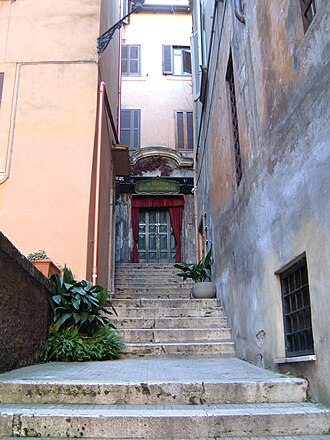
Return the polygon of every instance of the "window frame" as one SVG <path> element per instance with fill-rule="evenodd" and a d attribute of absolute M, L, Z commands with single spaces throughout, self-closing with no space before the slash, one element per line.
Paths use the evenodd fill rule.
<path fill-rule="evenodd" d="M 286 358 L 292 358 L 306 356 L 315 354 L 311 310 L 311 306 L 307 263 L 306 254 L 304 253 L 292 261 L 275 274 L 280 276 L 282 308 L 285 348 Z M 299 329 L 302 320 L 305 328 Z M 300 350 L 294 349 L 297 345 L 301 348 Z"/>
<path fill-rule="evenodd" d="M 174 110 L 175 122 L 175 146 L 177 151 L 193 152 L 194 148 L 194 142 L 193 119 L 193 110 Z M 183 134 L 179 135 L 178 115 L 182 113 L 182 133 Z M 191 132 L 189 137 L 189 132 L 188 115 L 191 115 Z M 180 136 L 183 140 L 183 147 L 179 147 L 179 140 Z M 189 141 L 190 136 L 192 143 L 190 145 Z"/>
<path fill-rule="evenodd" d="M 122 77 L 140 77 L 141 75 L 141 45 L 136 44 L 122 44 L 121 57 L 121 73 Z M 137 72 L 132 71 L 131 66 L 132 68 L 131 63 L 133 61 L 137 61 L 137 63 L 138 67 Z M 137 49 L 138 54 L 137 58 L 132 58 L 131 53 L 133 49 Z M 123 69 L 123 65 L 125 59 L 127 64 L 127 69 Z M 125 49 L 127 49 L 127 53 L 125 57 L 124 56 Z"/>
<path fill-rule="evenodd" d="M 191 46 L 173 45 L 162 45 L 162 74 L 165 75 L 191 77 L 192 73 L 191 54 Z M 182 72 L 178 73 L 175 68 L 177 64 L 174 61 L 175 51 L 179 50 L 181 51 L 180 60 L 181 58 L 181 71 Z M 189 72 L 185 67 L 189 62 Z M 184 60 L 186 54 L 186 62 Z"/>

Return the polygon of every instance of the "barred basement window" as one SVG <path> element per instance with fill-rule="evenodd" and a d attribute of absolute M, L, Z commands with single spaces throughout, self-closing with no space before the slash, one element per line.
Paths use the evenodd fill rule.
<path fill-rule="evenodd" d="M 286 357 L 293 357 L 314 354 L 314 348 L 312 326 L 308 275 L 306 257 L 302 256 L 283 272 L 279 273 L 281 282 L 283 309 L 285 339 Z"/>
<path fill-rule="evenodd" d="M 312 21 L 313 20 L 316 13 L 316 1 L 314 0 L 300 0 L 300 3 L 302 12 L 304 31 L 306 32 Z"/>
<path fill-rule="evenodd" d="M 234 77 L 232 55 L 230 51 L 230 53 L 226 75 L 226 79 L 228 86 L 230 100 L 230 104 L 232 124 L 233 137 L 234 145 L 235 163 L 235 167 L 237 186 L 238 187 L 241 181 L 242 177 L 242 168 L 240 147 L 239 130 L 238 126 L 237 109 L 235 89 L 235 84 Z"/>

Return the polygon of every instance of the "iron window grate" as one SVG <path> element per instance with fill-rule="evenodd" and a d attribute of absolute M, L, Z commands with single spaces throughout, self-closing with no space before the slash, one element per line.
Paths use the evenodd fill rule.
<path fill-rule="evenodd" d="M 230 105 L 232 120 L 232 126 L 234 147 L 235 161 L 235 167 L 237 186 L 238 187 L 241 181 L 242 177 L 242 166 L 240 146 L 239 129 L 238 125 L 237 108 L 235 88 L 235 83 L 234 78 L 232 56 L 230 52 L 226 77 L 226 80 L 228 84 L 230 100 Z"/>
<path fill-rule="evenodd" d="M 285 336 L 286 357 L 291 357 L 314 354 L 314 350 L 312 326 L 309 288 L 307 267 L 306 258 L 303 257 L 284 272 L 280 274 L 282 292 L 283 312 Z"/>

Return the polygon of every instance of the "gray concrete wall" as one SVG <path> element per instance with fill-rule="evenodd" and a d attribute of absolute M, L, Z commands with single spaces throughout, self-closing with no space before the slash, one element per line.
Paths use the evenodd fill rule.
<path fill-rule="evenodd" d="M 47 298 L 48 293 L 53 287 L 49 281 L 20 253 L 0 231 L 0 371 L 8 370 L 42 361 L 45 341 L 48 334 L 51 319 L 49 306 Z"/>
<path fill-rule="evenodd" d="M 304 35 L 299 1 L 260 2 L 256 1 L 242 1 L 246 22 L 245 26 L 234 17 L 231 1 L 219 4 L 209 74 L 209 90 L 199 144 L 197 170 L 197 189 L 199 220 L 206 212 L 206 221 L 212 236 L 214 263 L 213 276 L 226 310 L 237 346 L 237 355 L 265 368 L 276 369 L 275 359 L 285 356 L 284 336 L 280 282 L 275 272 L 305 251 L 307 257 L 316 361 L 284 364 L 281 368 L 283 372 L 297 373 L 309 380 L 312 397 L 325 403 L 330 403 L 329 353 L 330 339 L 329 323 L 330 251 L 330 162 L 329 127 L 330 113 L 329 24 L 330 2 L 318 2 L 318 11 L 309 29 Z M 233 56 L 243 174 L 242 181 L 238 188 L 236 184 L 229 99 L 225 78 L 230 48 Z M 196 104 L 200 115 L 201 104 Z"/>

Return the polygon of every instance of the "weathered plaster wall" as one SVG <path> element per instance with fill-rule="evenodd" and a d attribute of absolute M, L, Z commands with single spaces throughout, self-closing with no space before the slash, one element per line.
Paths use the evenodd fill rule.
<path fill-rule="evenodd" d="M 11 238 L 24 254 L 43 248 L 57 263 L 70 266 L 78 278 L 85 278 L 86 272 L 88 215 L 96 112 L 98 72 L 96 45 L 100 24 L 100 0 L 59 0 L 17 0 L 13 2 L 0 2 L 0 71 L 5 71 L 4 86 L 4 97 L 0 112 L 0 158 L 2 183 L 0 187 L 0 228 Z"/>
<path fill-rule="evenodd" d="M 0 371 L 8 370 L 42 361 L 45 341 L 48 334 L 51 319 L 49 304 L 47 298 L 48 294 L 53 288 L 50 282 L 27 260 L 0 231 L 0 312 L 1 316 L 0 323 Z"/>
<path fill-rule="evenodd" d="M 219 8 L 209 80 L 209 93 L 205 111 L 209 124 L 203 126 L 198 157 L 198 203 L 199 219 L 207 212 L 208 228 L 211 232 L 215 260 L 213 273 L 218 289 L 218 294 L 223 300 L 237 346 L 237 356 L 267 368 L 276 368 L 274 359 L 285 356 L 280 284 L 276 271 L 302 253 L 306 252 L 309 277 L 316 362 L 283 365 L 283 372 L 296 372 L 309 379 L 312 396 L 326 403 L 330 402 L 329 374 L 330 354 L 329 314 L 330 258 L 330 192 L 329 101 L 330 70 L 329 65 L 329 26 L 330 6 L 328 2 L 320 2 L 317 16 L 304 36 L 299 1 L 288 2 L 281 0 L 277 2 L 243 2 L 246 25 L 239 23 L 233 15 L 230 1 Z M 233 57 L 243 175 L 240 187 L 236 186 L 228 90 L 225 79 L 230 47 Z M 223 7 L 225 11 L 223 32 L 221 28 Z"/>

